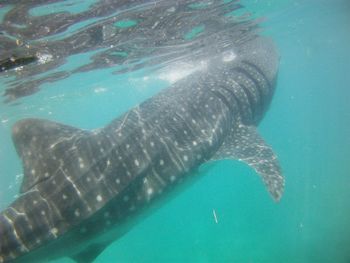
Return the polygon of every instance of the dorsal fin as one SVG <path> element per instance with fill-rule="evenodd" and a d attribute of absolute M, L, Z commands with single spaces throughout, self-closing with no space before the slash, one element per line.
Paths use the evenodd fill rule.
<path fill-rule="evenodd" d="M 111 242 L 107 242 L 103 243 L 100 243 L 91 245 L 81 252 L 70 257 L 78 263 L 90 263 L 94 261 L 105 249 Z"/>
<path fill-rule="evenodd" d="M 16 123 L 13 128 L 12 132 L 12 136 L 17 152 L 22 160 L 23 164 L 23 171 L 24 175 L 22 184 L 20 189 L 21 193 L 26 192 L 38 183 L 50 177 L 53 171 L 57 170 L 59 166 L 59 161 L 52 153 L 53 146 L 60 144 L 62 151 L 69 148 L 64 146 L 68 144 L 72 144 L 72 140 L 78 135 L 84 133 L 84 131 L 79 129 L 47 120 L 35 119 L 26 119 Z M 54 152 L 58 152 L 56 148 Z"/>

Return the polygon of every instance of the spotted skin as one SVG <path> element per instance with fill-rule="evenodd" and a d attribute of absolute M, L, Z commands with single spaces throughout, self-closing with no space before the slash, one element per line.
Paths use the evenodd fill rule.
<path fill-rule="evenodd" d="M 19 122 L 13 127 L 13 138 L 17 151 L 23 162 L 24 176 L 20 197 L 0 214 L 0 262 L 42 262 L 63 256 L 70 256 L 78 262 L 90 262 L 111 242 L 126 231 L 128 223 L 136 220 L 155 203 L 187 180 L 200 165 L 208 161 L 226 158 L 241 160 L 255 169 L 261 176 L 273 198 L 279 200 L 283 191 L 284 183 L 276 157 L 270 147 L 265 144 L 254 128 L 260 121 L 272 98 L 277 71 L 278 57 L 270 40 L 261 37 L 246 42 L 244 46 L 234 51 L 238 57 L 225 62 L 224 53 L 212 57 L 208 67 L 178 81 L 168 88 L 122 115 L 100 130 L 86 131 L 46 120 L 26 119 Z M 95 254 L 85 252 L 96 245 Z M 47 251 L 52 247 L 53 251 L 48 256 Z"/>

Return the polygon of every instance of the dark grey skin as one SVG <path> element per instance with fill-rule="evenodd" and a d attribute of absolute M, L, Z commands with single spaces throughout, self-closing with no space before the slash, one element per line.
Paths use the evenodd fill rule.
<path fill-rule="evenodd" d="M 24 167 L 24 179 L 21 190 L 22 195 L 0 214 L 0 262 L 46 262 L 55 258 L 69 256 L 79 263 L 90 263 L 112 242 L 124 233 L 151 208 L 165 197 L 190 179 L 196 169 L 205 162 L 221 159 L 237 159 L 251 166 L 260 176 L 274 200 L 278 201 L 283 194 L 284 180 L 275 154 L 259 135 L 256 128 L 267 109 L 273 96 L 279 59 L 272 41 L 266 38 L 256 37 L 235 48 L 229 47 L 225 50 L 206 59 L 203 67 L 132 109 L 100 130 L 92 131 L 82 130 L 46 120 L 24 119 L 13 126 L 13 140 Z"/>

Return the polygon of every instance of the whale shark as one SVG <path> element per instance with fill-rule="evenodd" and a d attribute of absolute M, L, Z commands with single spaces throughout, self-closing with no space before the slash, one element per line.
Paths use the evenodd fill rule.
<path fill-rule="evenodd" d="M 91 263 L 110 244 L 125 233 L 149 211 L 160 204 L 173 192 L 191 179 L 202 164 L 224 159 L 240 160 L 256 171 L 274 200 L 279 201 L 283 193 L 284 181 L 278 160 L 272 149 L 259 134 L 257 127 L 269 107 L 276 85 L 279 57 L 274 44 L 270 38 L 258 36 L 245 41 L 244 45 L 232 46 L 208 58 L 204 66 L 175 82 L 167 88 L 118 117 L 102 128 L 94 130 L 84 130 L 45 119 L 23 119 L 13 125 L 12 134 L 14 144 L 23 164 L 24 175 L 19 197 L 0 213 L 0 262 L 45 262 L 62 257 L 69 257 L 78 263 Z"/>
<path fill-rule="evenodd" d="M 159 78 L 169 80 L 169 87 L 121 115 L 102 128 L 94 130 L 85 130 L 44 119 L 24 119 L 14 124 L 12 131 L 13 142 L 23 165 L 23 180 L 18 198 L 0 213 L 0 262 L 46 262 L 67 256 L 78 263 L 91 263 L 110 244 L 127 232 L 156 208 L 166 204 L 168 200 L 200 175 L 199 169 L 203 164 L 225 159 L 239 160 L 250 166 L 260 177 L 274 200 L 279 202 L 284 188 L 284 181 L 276 155 L 260 136 L 257 127 L 270 105 L 276 84 L 279 56 L 271 39 L 256 35 L 257 21 L 229 15 L 242 7 L 237 1 L 203 1 L 199 4 L 197 0 L 175 1 L 160 0 L 152 1 L 98 1 L 80 13 L 66 12 L 35 14 L 35 10 L 55 10 L 45 5 L 58 2 L 52 0 L 41 3 L 34 1 L 3 1 L 10 9 L 1 22 L 0 46 L 5 50 L 1 55 L 0 68 L 1 75 L 14 77 L 4 94 L 9 101 L 38 92 L 41 84 L 67 78 L 73 74 L 113 67 L 113 74 L 122 74 L 141 69 L 155 68 L 160 71 Z M 89 62 L 72 69 L 61 68 L 71 55 L 89 54 Z"/>

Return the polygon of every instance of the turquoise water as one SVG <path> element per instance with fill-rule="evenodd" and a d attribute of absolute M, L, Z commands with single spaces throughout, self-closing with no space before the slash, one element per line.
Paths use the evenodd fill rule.
<path fill-rule="evenodd" d="M 278 204 L 273 202 L 256 174 L 242 163 L 229 161 L 219 161 L 208 171 L 203 171 L 203 177 L 155 212 L 110 246 L 97 258 L 95 262 L 294 262 L 350 262 L 350 190 L 350 105 L 349 75 L 350 65 L 350 4 L 347 0 L 253 1 L 241 1 L 253 16 L 264 17 L 263 34 L 271 36 L 277 44 L 281 57 L 277 90 L 270 109 L 259 127 L 260 132 L 273 148 L 279 157 L 286 181 L 285 194 Z M 20 98 L 15 104 L 0 102 L 0 208 L 4 208 L 15 198 L 20 184 L 22 169 L 11 140 L 11 126 L 19 119 L 30 117 L 41 117 L 83 128 L 91 129 L 101 127 L 126 110 L 156 93 L 165 86 L 164 82 L 153 79 L 145 69 L 127 74 L 111 75 L 112 69 L 104 69 L 75 75 L 53 83 L 45 83 L 39 92 L 31 96 Z M 69 61 L 72 68 L 85 58 L 78 57 Z M 6 77 L 1 77 L 1 90 L 5 89 Z M 59 259 L 55 263 L 74 262 L 68 259 Z"/>

